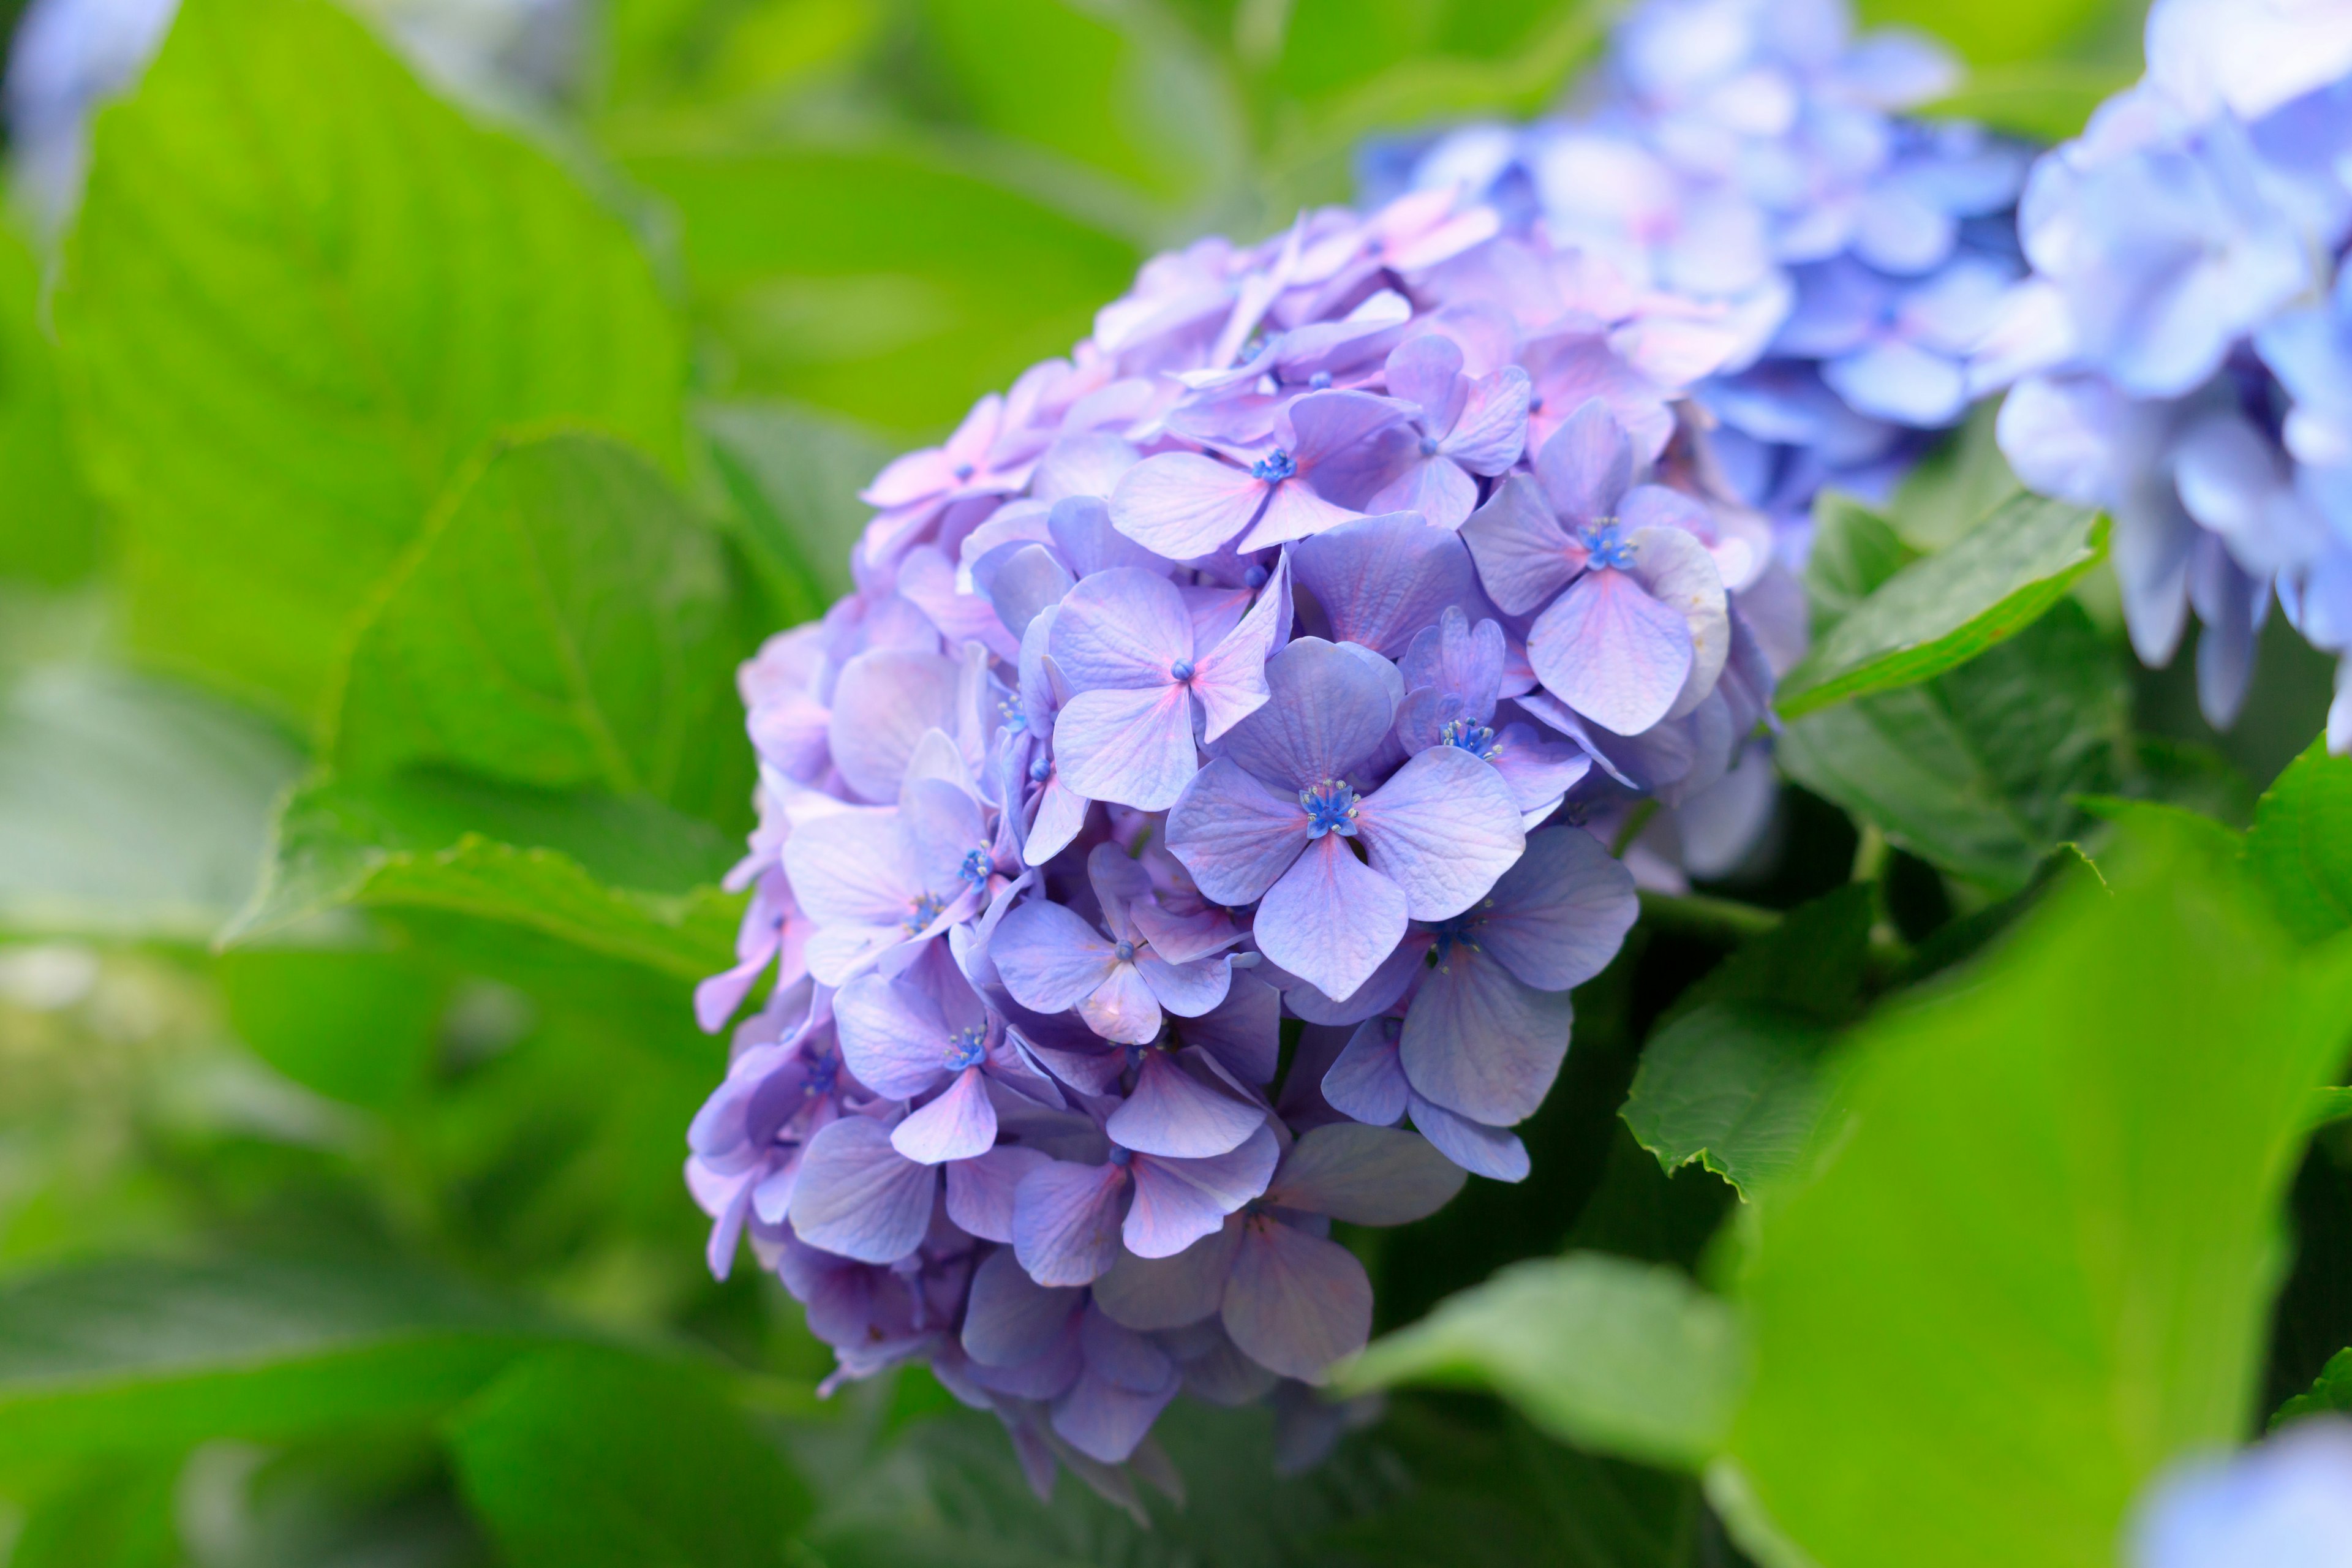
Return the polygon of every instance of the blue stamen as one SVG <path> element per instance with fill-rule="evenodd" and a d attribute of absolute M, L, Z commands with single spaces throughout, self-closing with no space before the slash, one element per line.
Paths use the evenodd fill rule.
<path fill-rule="evenodd" d="M 1440 444 L 1435 437 L 1424 434 L 1421 438 L 1419 444 L 1420 455 L 1424 458 L 1430 458 L 1437 455 Z"/>
<path fill-rule="evenodd" d="M 1581 531 L 1581 539 L 1589 552 L 1588 565 L 1592 569 L 1608 568 L 1629 570 L 1633 564 L 1633 546 L 1623 538 L 1615 519 L 1599 519 Z"/>
<path fill-rule="evenodd" d="M 1114 1144 L 1110 1150 L 1108 1158 L 1111 1164 L 1121 1167 L 1127 1166 L 1132 1159 L 1132 1152 Z"/>
<path fill-rule="evenodd" d="M 1132 942 L 1123 940 L 1115 944 L 1115 957 L 1120 962 L 1131 962 L 1135 956 L 1136 947 Z"/>
<path fill-rule="evenodd" d="M 974 1026 L 964 1029 L 953 1037 L 945 1054 L 945 1065 L 950 1072 L 958 1072 L 982 1065 L 985 1058 L 985 1026 Z"/>
<path fill-rule="evenodd" d="M 1193 678 L 1195 671 L 1195 665 L 1189 659 L 1179 658 L 1171 666 L 1171 676 L 1178 682 L 1189 681 Z"/>
<path fill-rule="evenodd" d="M 1266 483 L 1279 483 L 1294 478 L 1297 472 L 1296 461 L 1286 450 L 1277 447 L 1253 466 L 1251 472 L 1255 479 Z"/>
<path fill-rule="evenodd" d="M 1028 775 L 1032 781 L 1040 784 L 1045 783 L 1051 775 L 1052 768 L 1049 760 L 1042 755 L 1033 760 L 1028 768 Z"/>
<path fill-rule="evenodd" d="M 1262 565 L 1253 563 L 1244 572 L 1244 578 L 1245 586 L 1253 590 L 1262 587 L 1269 578 L 1270 574 L 1266 568 Z"/>
<path fill-rule="evenodd" d="M 974 475 L 976 470 L 973 465 L 968 462 L 958 464 L 953 470 L 954 478 L 960 482 L 968 482 Z"/>
<path fill-rule="evenodd" d="M 1317 371 L 1310 375 L 1308 382 L 1310 388 L 1316 390 L 1328 389 L 1332 384 L 1332 376 L 1328 371 Z"/>
<path fill-rule="evenodd" d="M 838 1055 L 829 1053 L 812 1061 L 807 1068 L 803 1086 L 803 1097 L 813 1098 L 831 1092 L 835 1086 L 841 1063 Z"/>
<path fill-rule="evenodd" d="M 966 853 L 960 868 L 960 874 L 964 880 L 975 887 L 984 887 L 993 870 L 992 859 L 986 848 L 974 848 Z"/>
<path fill-rule="evenodd" d="M 927 929 L 946 908 L 946 900 L 927 890 L 912 902 L 909 915 L 902 923 L 902 930 L 909 935 L 918 935 Z"/>
<path fill-rule="evenodd" d="M 1335 832 L 1346 837 L 1355 837 L 1359 796 L 1353 787 L 1342 781 L 1326 779 L 1312 787 L 1299 792 L 1298 799 L 1308 818 L 1308 836 L 1311 840 Z"/>
<path fill-rule="evenodd" d="M 1458 948 L 1470 952 L 1482 952 L 1475 933 L 1485 922 L 1496 901 L 1488 896 L 1469 910 L 1443 921 L 1436 922 L 1430 928 L 1435 940 L 1430 956 L 1432 966 L 1444 970 L 1454 950 Z"/>
<path fill-rule="evenodd" d="M 1441 744 L 1465 751 L 1482 760 L 1492 762 L 1499 755 L 1499 747 L 1495 744 L 1495 732 L 1491 727 L 1466 719 L 1449 721 L 1441 729 Z"/>

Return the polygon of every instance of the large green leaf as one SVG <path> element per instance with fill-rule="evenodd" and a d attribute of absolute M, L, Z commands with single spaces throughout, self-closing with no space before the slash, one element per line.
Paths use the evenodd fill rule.
<path fill-rule="evenodd" d="M 772 615 L 780 627 L 820 617 L 833 599 L 850 592 L 849 554 L 873 512 L 856 495 L 894 456 L 894 447 L 860 425 L 785 404 L 706 404 L 696 412 L 718 483 L 729 500 L 728 514 L 766 594 Z"/>
<path fill-rule="evenodd" d="M 2339 1352 L 2326 1363 L 2311 1389 L 2287 1401 L 2271 1418 L 2273 1426 L 2307 1416 L 2322 1415 L 2352 1415 L 2352 1348 Z"/>
<path fill-rule="evenodd" d="M 189 0 L 138 93 L 99 116 L 91 175 L 56 302 L 68 392 L 97 488 L 122 525 L 132 635 L 145 651 L 310 716 L 350 613 L 421 527 L 433 500 L 491 432 L 520 421 L 569 415 L 609 424 L 674 462 L 681 437 L 681 343 L 649 268 L 621 222 L 597 209 L 545 155 L 508 135 L 478 129 L 424 89 L 362 26 L 329 0 Z"/>
<path fill-rule="evenodd" d="M 512 924 L 684 979 L 698 979 L 730 963 L 738 901 L 710 887 L 729 855 L 718 830 L 643 799 L 536 792 L 456 775 L 414 773 L 379 781 L 314 780 L 296 791 L 281 807 L 268 868 L 252 900 L 219 939 L 225 943 L 248 942 L 345 902 L 433 910 Z"/>
<path fill-rule="evenodd" d="M 1974 973 L 1879 1015 L 1853 1039 L 1839 1135 L 1809 1181 L 1768 1194 L 1743 1287 L 1756 1373 L 1733 1431 L 1724 1495 L 1746 1495 L 1816 1563 L 2093 1567 L 2113 1563 L 2118 1522 L 2149 1476 L 2183 1454 L 2234 1441 L 2252 1414 L 2270 1297 L 2279 1279 L 2278 1205 L 2303 1146 L 2305 1098 L 2341 1063 L 2352 1018 L 2352 949 L 2298 950 L 2236 866 L 2234 837 L 2182 813 L 2139 807 L 2096 879 L 2073 877 Z"/>
<path fill-rule="evenodd" d="M 247 898 L 260 868 L 272 800 L 300 765 L 283 736 L 248 714 L 204 695 L 145 678 L 89 668 L 54 666 L 35 669 L 0 695 L 0 928 L 21 931 L 204 941 Z"/>
<path fill-rule="evenodd" d="M 812 1511 L 809 1489 L 700 1368 L 583 1350 L 549 1352 L 521 1362 L 454 1415 L 448 1436 L 464 1491 L 514 1563 L 565 1563 L 572 1568 L 782 1568 L 790 1538 Z"/>
<path fill-rule="evenodd" d="M 1593 1253 L 1516 1264 L 1485 1284 L 1449 1299 L 1430 1318 L 1377 1341 L 1339 1375 L 1341 1387 L 1357 1392 L 1412 1381 L 1488 1386 L 1502 1394 L 1545 1430 L 1586 1448 L 1666 1465 L 1697 1467 L 1721 1447 L 1738 1399 L 1744 1369 L 1737 1315 L 1724 1303 L 1699 1291 L 1680 1270 Z"/>
<path fill-rule="evenodd" d="M 2262 799 L 2245 845 L 2248 858 L 2288 927 L 2305 940 L 2318 940 L 2352 926 L 2352 758 L 2329 755 L 2324 736 L 2283 773 Z"/>
<path fill-rule="evenodd" d="M 352 1421 L 429 1412 L 473 1393 L 523 1348 L 560 1337 L 540 1320 L 443 1279 L 369 1260 L 251 1258 L 205 1263 L 118 1260 L 89 1264 L 0 1282 L 0 1464 L 106 1450 L 153 1449 L 219 1436 L 275 1437 Z"/>
<path fill-rule="evenodd" d="M 1968 662 L 2040 618 L 2104 553 L 2106 524 L 2103 515 L 2044 498 L 2019 494 L 1943 551 L 1906 564 L 1843 616 L 1780 685 L 1776 703 L 1783 715 L 1791 718 L 1862 695 L 1912 686 Z"/>
<path fill-rule="evenodd" d="M 625 447 L 589 434 L 560 433 L 492 444 L 477 470 L 460 484 L 360 624 L 331 720 L 330 750 L 339 772 L 356 779 L 422 765 L 460 769 L 543 788 L 592 787 L 620 796 L 646 795 L 714 819 L 738 814 L 751 785 L 731 674 L 748 639 L 719 541 L 652 467 Z"/>
<path fill-rule="evenodd" d="M 1884 830 L 1893 843 L 1947 870 L 2004 893 L 2022 889 L 2044 853 L 2084 826 L 2074 796 L 2115 790 L 2126 781 L 2124 752 L 2129 689 L 2116 656 L 2078 607 L 2063 604 L 2023 634 L 1926 684 L 1874 695 L 1809 714 L 1787 725 L 1777 756 L 1794 780 Z"/>
<path fill-rule="evenodd" d="M 0 577 L 22 577 L 55 585 L 84 577 L 97 563 L 98 519 L 68 443 L 52 347 L 39 320 L 40 268 L 14 227 L 0 221 Z"/>

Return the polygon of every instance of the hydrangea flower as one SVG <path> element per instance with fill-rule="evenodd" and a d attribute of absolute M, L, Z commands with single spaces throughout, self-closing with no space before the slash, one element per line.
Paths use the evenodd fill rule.
<path fill-rule="evenodd" d="M 1171 1398 L 1275 1402 L 1300 1455 L 1340 1430 L 1298 1398 L 1370 1331 L 1371 1282 L 1331 1226 L 1402 1224 L 1440 1207 L 1471 1173 L 1513 1181 L 1528 1171 L 1514 1126 L 1538 1109 L 1570 1046 L 1570 991 L 1610 962 L 1636 914 L 1633 883 L 1598 826 L 1646 793 L 1703 792 L 1761 721 L 1772 678 L 1747 610 L 1772 568 L 1754 513 L 1712 482 L 1707 432 L 1682 422 L 1690 380 L 1717 369 L 1720 309 L 1633 293 L 1602 264 L 1447 193 L 1412 195 L 1368 216 L 1320 210 L 1255 247 L 1212 240 L 1150 262 L 1086 342 L 982 403 L 943 447 L 895 460 L 865 492 L 877 512 L 853 554 L 855 591 L 815 625 L 780 634 L 741 672 L 761 824 L 730 884 L 751 893 L 734 963 L 697 996 L 713 1028 L 769 984 L 690 1139 L 689 1186 L 713 1218 L 714 1268 L 747 1237 L 839 1351 L 841 1378 L 919 1359 L 961 1399 L 996 1413 L 1041 1489 L 1066 1468 L 1114 1498 L 1167 1468 L 1148 1434 Z M 1317 1032 L 1283 1069 L 1285 1017 Z"/>
<path fill-rule="evenodd" d="M 1973 367 L 1979 387 L 2011 387 L 1999 424 L 2002 449 L 2028 485 L 2112 513 L 2114 557 L 2134 644 L 2147 663 L 2168 662 L 2193 612 L 2203 624 L 2197 670 L 2201 704 L 2215 724 L 2227 725 L 2242 706 L 2273 588 L 2294 625 L 2319 648 L 2352 656 L 2352 450 L 2345 442 L 2352 364 L 2344 256 L 2352 240 L 2352 191 L 2343 160 L 2352 146 L 2352 66 L 2341 6 L 2158 0 L 2147 16 L 2147 76 L 2098 110 L 2084 134 L 2035 163 L 2019 214 L 2021 237 L 2033 275 L 2009 292 Z M 2342 664 L 2327 730 L 2333 750 L 2352 744 L 2352 666 Z"/>
<path fill-rule="evenodd" d="M 2129 1530 L 2129 1560 L 2134 1568 L 2342 1568 L 2352 1563 L 2352 1424 L 2335 1418 L 2315 1418 L 2297 1423 L 2229 1461 L 2192 1468 L 2170 1477 L 2142 1504 Z"/>

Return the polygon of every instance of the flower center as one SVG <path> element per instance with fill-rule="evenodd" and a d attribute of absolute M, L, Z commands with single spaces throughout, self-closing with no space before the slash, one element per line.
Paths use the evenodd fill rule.
<path fill-rule="evenodd" d="M 1495 742 L 1495 732 L 1491 727 L 1465 719 L 1457 719 L 1446 722 L 1441 729 L 1441 744 L 1462 750 L 1482 760 L 1494 761 L 1500 752 Z"/>
<path fill-rule="evenodd" d="M 951 1072 L 959 1072 L 981 1065 L 984 1058 L 985 1029 L 983 1026 L 972 1026 L 962 1030 L 953 1037 L 945 1054 L 946 1068 Z"/>
<path fill-rule="evenodd" d="M 1245 586 L 1253 590 L 1262 587 L 1271 575 L 1266 568 L 1260 564 L 1253 563 L 1244 572 L 1244 580 Z"/>
<path fill-rule="evenodd" d="M 946 908 L 946 900 L 938 894 L 926 891 L 911 902 L 909 914 L 902 923 L 902 930 L 910 935 L 918 935 L 927 929 Z"/>
<path fill-rule="evenodd" d="M 814 1098 L 832 1092 L 835 1087 L 841 1060 L 837 1055 L 829 1053 L 810 1062 L 802 1089 L 804 1098 Z"/>
<path fill-rule="evenodd" d="M 1311 374 L 1307 381 L 1311 389 L 1316 390 L 1328 389 L 1332 384 L 1332 377 L 1328 370 L 1318 370 Z"/>
<path fill-rule="evenodd" d="M 1040 784 L 1045 783 L 1051 775 L 1052 768 L 1050 762 L 1045 756 L 1041 755 L 1033 760 L 1028 768 L 1028 775 L 1032 781 Z"/>
<path fill-rule="evenodd" d="M 1276 448 L 1254 465 L 1251 470 L 1252 476 L 1262 482 L 1277 484 L 1295 477 L 1297 471 L 1296 461 L 1286 449 Z"/>
<path fill-rule="evenodd" d="M 1432 925 L 1434 940 L 1430 957 L 1433 967 L 1444 970 L 1456 948 L 1471 952 L 1482 951 L 1475 934 L 1486 920 L 1495 901 L 1490 896 L 1462 914 Z"/>
<path fill-rule="evenodd" d="M 1195 674 L 1195 667 L 1192 660 L 1180 658 L 1171 666 L 1171 674 L 1173 679 L 1181 683 L 1190 681 Z"/>
<path fill-rule="evenodd" d="M 1424 458 L 1431 458 L 1437 455 L 1439 448 L 1439 441 L 1433 436 L 1425 434 L 1421 438 L 1419 444 L 1420 455 Z"/>
<path fill-rule="evenodd" d="M 1312 839 L 1335 832 L 1346 837 L 1355 837 L 1359 796 L 1353 787 L 1344 782 L 1327 778 L 1310 788 L 1299 792 L 1298 799 L 1308 818 L 1308 837 Z"/>
<path fill-rule="evenodd" d="M 1122 940 L 1117 942 L 1114 950 L 1116 959 L 1120 962 L 1132 962 L 1136 953 L 1136 945 L 1130 941 Z"/>
<path fill-rule="evenodd" d="M 968 482 L 976 473 L 975 466 L 968 462 L 957 464 L 953 470 L 954 478 L 960 482 Z"/>
<path fill-rule="evenodd" d="M 1582 531 L 1581 539 L 1589 552 L 1588 565 L 1593 569 L 1607 568 L 1628 571 L 1633 564 L 1633 546 L 1623 537 L 1615 519 L 1603 518 L 1596 520 Z"/>
<path fill-rule="evenodd" d="M 1114 1145 L 1109 1152 L 1109 1163 L 1115 1166 L 1125 1167 L 1129 1163 L 1132 1158 L 1132 1152 L 1125 1148 Z"/>
<path fill-rule="evenodd" d="M 964 880 L 976 888 L 985 886 L 993 869 L 992 859 L 986 848 L 974 848 L 967 852 L 960 868 L 960 874 Z"/>

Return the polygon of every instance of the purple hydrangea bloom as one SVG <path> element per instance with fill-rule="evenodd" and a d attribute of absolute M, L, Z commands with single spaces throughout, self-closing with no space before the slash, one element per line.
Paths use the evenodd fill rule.
<path fill-rule="evenodd" d="M 1643 793 L 1706 792 L 1765 719 L 1769 542 L 1755 515 L 1712 480 L 1707 431 L 1682 423 L 1691 382 L 1718 368 L 1726 337 L 1689 301 L 1628 294 L 1491 207 L 1419 193 L 1369 216 L 1314 211 L 1255 247 L 1210 241 L 1151 261 L 1085 343 L 982 403 L 941 447 L 895 460 L 865 493 L 877 512 L 852 556 L 856 590 L 816 624 L 778 636 L 741 671 L 761 824 L 729 884 L 750 893 L 735 963 L 698 992 L 701 1021 L 717 1029 L 749 1001 L 728 1077 L 692 1127 L 688 1173 L 722 1271 L 744 1237 L 795 1295 L 850 1378 L 918 1358 L 961 1400 L 996 1413 L 1041 1490 L 1064 1468 L 1118 1500 L 1166 1468 L 1149 1430 L 1171 1398 L 1275 1402 L 1305 1456 L 1340 1429 L 1297 1401 L 1369 1332 L 1371 1281 L 1331 1226 L 1404 1224 L 1441 1206 L 1471 1173 L 1517 1181 L 1528 1166 L 1512 1126 L 1537 1110 L 1570 1048 L 1570 990 L 1610 962 L 1634 915 L 1632 879 L 1598 834 Z M 1285 1018 L 1320 1031 L 1284 1070 Z M 1372 1043 L 1332 1063 L 1354 1026 Z"/>
<path fill-rule="evenodd" d="M 2335 1418 L 2313 1418 L 2295 1424 L 2231 1460 L 2189 1468 L 2169 1478 L 2142 1504 L 2129 1530 L 2129 1561 L 2134 1568 L 2343 1568 L 2352 1565 L 2352 1424 Z"/>

